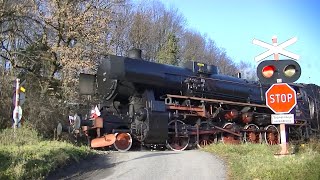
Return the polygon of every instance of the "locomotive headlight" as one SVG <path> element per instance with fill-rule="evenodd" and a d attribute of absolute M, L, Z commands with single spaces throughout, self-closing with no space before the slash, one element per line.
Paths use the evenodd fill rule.
<path fill-rule="evenodd" d="M 272 77 L 274 73 L 276 68 L 274 67 L 276 66 L 270 65 L 268 66 L 263 67 L 262 71 L 262 75 L 266 78 L 268 78 Z"/>
<path fill-rule="evenodd" d="M 296 74 L 296 67 L 293 65 L 289 65 L 285 67 L 284 70 L 284 75 L 287 77 L 291 77 Z"/>

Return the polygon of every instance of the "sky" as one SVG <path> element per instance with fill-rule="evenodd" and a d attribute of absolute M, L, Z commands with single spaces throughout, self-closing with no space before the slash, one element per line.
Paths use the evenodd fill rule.
<path fill-rule="evenodd" d="M 168 7 L 175 7 L 186 19 L 188 28 L 194 29 L 202 34 L 207 34 L 210 38 L 214 40 L 218 47 L 224 48 L 229 56 L 236 62 L 244 61 L 249 62 L 256 66 L 259 64 L 253 58 L 268 50 L 264 48 L 253 44 L 251 40 L 257 39 L 271 44 L 274 34 L 278 39 L 278 44 L 297 36 L 297 42 L 284 49 L 301 56 L 297 62 L 301 65 L 301 76 L 297 82 L 304 83 L 311 83 L 320 85 L 320 1 L 312 0 L 160 0 Z M 280 59 L 287 59 L 289 58 L 280 55 Z M 273 59 L 272 55 L 265 60 Z"/>

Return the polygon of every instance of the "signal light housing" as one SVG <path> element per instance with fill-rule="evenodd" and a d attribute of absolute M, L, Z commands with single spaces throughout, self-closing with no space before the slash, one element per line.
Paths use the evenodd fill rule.
<path fill-rule="evenodd" d="M 260 63 L 257 68 L 257 75 L 259 79 L 262 83 L 272 84 L 278 82 L 277 79 L 282 79 L 283 84 L 284 83 L 290 83 L 294 82 L 299 79 L 299 78 L 301 74 L 301 68 L 299 64 L 296 61 L 292 60 L 265 60 Z"/>

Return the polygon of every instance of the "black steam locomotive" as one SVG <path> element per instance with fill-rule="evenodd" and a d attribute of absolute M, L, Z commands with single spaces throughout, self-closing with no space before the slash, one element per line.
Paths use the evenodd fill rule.
<path fill-rule="evenodd" d="M 122 57 L 111 55 L 101 57 L 96 75 L 80 74 L 80 94 L 97 94 L 101 100 L 99 107 L 101 113 L 99 117 L 88 120 L 82 120 L 81 124 L 88 137 L 95 143 L 94 147 L 101 147 L 105 145 L 104 141 L 115 141 L 114 147 L 123 152 L 129 149 L 134 141 L 146 146 L 162 145 L 174 150 L 181 150 L 196 146 L 204 146 L 219 141 L 226 143 L 237 143 L 241 142 L 279 144 L 279 131 L 276 125 L 271 124 L 271 116 L 272 112 L 265 104 L 265 92 L 271 86 L 226 75 L 219 74 L 216 66 L 190 61 L 179 67 L 151 62 L 141 59 L 141 51 L 134 50 L 129 52 L 129 57 Z M 287 126 L 290 139 L 306 139 L 319 131 L 320 95 L 320 87 L 310 84 L 289 84 L 297 91 L 298 103 L 292 112 L 295 116 L 295 124 Z M 106 134 L 115 134 L 115 140 L 108 139 Z"/>

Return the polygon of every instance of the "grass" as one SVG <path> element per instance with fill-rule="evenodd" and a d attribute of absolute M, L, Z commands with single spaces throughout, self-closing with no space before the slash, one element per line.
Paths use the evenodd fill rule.
<path fill-rule="evenodd" d="M 216 144 L 205 147 L 204 151 L 212 152 L 220 156 L 225 160 L 228 167 L 228 173 L 229 179 L 236 180 L 308 180 L 320 180 L 320 142 L 312 142 L 300 146 L 295 150 L 299 151 L 293 155 L 277 158 L 273 154 L 280 152 L 279 146 L 269 146 L 265 144 L 250 144 L 234 145 Z"/>
<path fill-rule="evenodd" d="M 42 139 L 35 130 L 25 127 L 23 128 L 17 129 L 15 134 L 12 129 L 5 129 L 0 132 L 0 179 L 44 179 L 48 174 L 51 171 L 66 164 L 70 161 L 78 161 L 82 158 L 87 155 L 91 152 L 86 146 L 78 147 L 66 142 L 52 141 L 47 141 Z"/>

